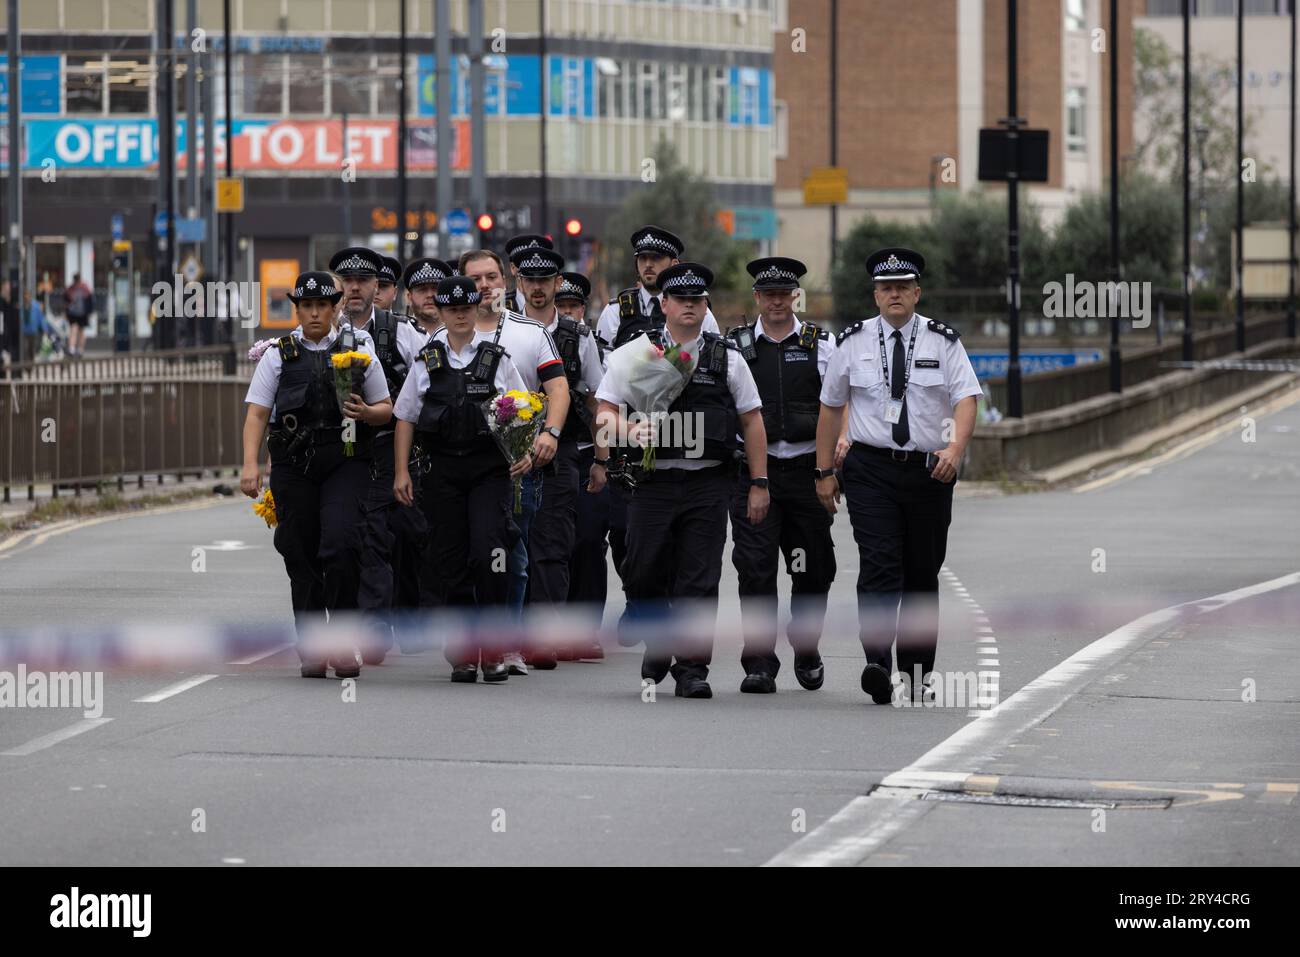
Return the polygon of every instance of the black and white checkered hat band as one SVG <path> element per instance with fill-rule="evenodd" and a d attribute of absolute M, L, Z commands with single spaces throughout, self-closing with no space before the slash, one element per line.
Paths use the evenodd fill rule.
<path fill-rule="evenodd" d="M 374 264 L 357 255 L 356 254 L 338 264 L 334 271 L 337 272 L 362 270 L 372 272 L 376 272 Z"/>
<path fill-rule="evenodd" d="M 688 270 L 688 271 L 682 274 L 673 276 L 664 282 L 662 287 L 664 291 L 674 288 L 685 286 L 694 289 L 703 290 L 706 286 L 703 278 Z"/>
<path fill-rule="evenodd" d="M 516 264 L 518 269 L 549 269 L 553 270 L 557 268 L 555 263 L 552 259 L 535 254 L 532 256 Z"/>
<path fill-rule="evenodd" d="M 383 278 L 393 282 L 397 282 L 397 276 L 391 268 L 386 265 L 380 268 L 379 275 Z"/>
<path fill-rule="evenodd" d="M 439 282 L 444 279 L 448 278 L 446 274 L 435 268 L 430 263 L 423 263 L 420 268 L 413 273 L 407 283 L 408 287 L 423 284 L 430 284 Z"/>
<path fill-rule="evenodd" d="M 440 305 L 473 305 L 480 303 L 480 294 L 476 291 L 468 293 L 460 286 L 456 286 L 447 294 L 435 294 L 435 302 Z"/>
<path fill-rule="evenodd" d="M 903 260 L 898 259 L 896 255 L 891 255 L 888 259 L 881 263 L 877 264 L 872 275 L 878 275 L 882 273 L 897 274 L 906 274 L 904 273 L 916 274 L 918 270 L 914 264 Z"/>
<path fill-rule="evenodd" d="M 305 285 L 295 288 L 294 297 L 299 299 L 306 298 L 329 298 L 340 294 L 331 284 L 321 285 L 313 279 L 309 279 Z"/>
<path fill-rule="evenodd" d="M 557 297 L 566 296 L 580 298 L 586 298 L 586 293 L 578 286 L 565 279 L 562 282 L 556 294 Z"/>
<path fill-rule="evenodd" d="M 680 251 L 673 243 L 666 239 L 647 232 L 636 241 L 635 248 L 637 252 L 650 251 L 664 252 L 672 257 L 678 256 Z"/>
<path fill-rule="evenodd" d="M 798 282 L 798 277 L 795 273 L 785 270 L 778 269 L 774 265 L 756 275 L 756 280 L 769 280 L 778 279 Z"/>

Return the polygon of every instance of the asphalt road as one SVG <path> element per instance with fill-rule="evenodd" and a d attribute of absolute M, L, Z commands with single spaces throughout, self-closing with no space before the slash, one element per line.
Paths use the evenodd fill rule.
<path fill-rule="evenodd" d="M 109 670 L 102 719 L 91 724 L 69 709 L 0 709 L 0 864 L 689 864 L 1254 864 L 1300 863 L 1300 653 L 1300 403 L 1259 418 L 1255 443 L 1242 442 L 1240 429 L 1090 490 L 992 496 L 958 493 L 944 582 L 939 670 L 996 674 L 999 709 L 874 707 L 860 691 L 853 591 L 857 558 L 845 513 L 835 523 L 839 568 L 823 650 L 829 677 L 819 693 L 801 691 L 784 663 L 777 696 L 740 695 L 734 571 L 725 559 L 712 701 L 673 699 L 669 679 L 653 702 L 642 700 L 638 653 L 612 647 L 605 662 L 570 663 L 498 686 L 453 686 L 440 653 L 399 656 L 363 673 L 349 702 L 339 682 L 300 679 L 291 649 L 244 666 L 232 655 L 189 669 Z M 155 640 L 183 645 L 208 621 L 289 624 L 287 581 L 268 532 L 243 500 L 94 523 L 0 551 L 0 608 L 7 628 L 164 620 Z M 137 701 L 200 675 L 214 675 L 155 702 Z M 1225 594 L 1162 619 L 1142 619 L 1157 610 Z M 193 571 L 194 547 L 206 547 L 206 571 Z M 622 596 L 614 587 L 606 621 L 617 616 Z"/>

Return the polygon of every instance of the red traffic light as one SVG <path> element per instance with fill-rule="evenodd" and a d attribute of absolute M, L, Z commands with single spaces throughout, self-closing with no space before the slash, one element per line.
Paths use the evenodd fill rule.
<path fill-rule="evenodd" d="M 567 220 L 564 227 L 567 234 L 571 236 L 576 236 L 580 234 L 582 230 L 582 224 L 580 220 L 575 218 Z"/>
<path fill-rule="evenodd" d="M 478 216 L 477 221 L 477 226 L 480 231 L 485 232 L 493 229 L 494 220 L 490 213 L 483 213 Z"/>

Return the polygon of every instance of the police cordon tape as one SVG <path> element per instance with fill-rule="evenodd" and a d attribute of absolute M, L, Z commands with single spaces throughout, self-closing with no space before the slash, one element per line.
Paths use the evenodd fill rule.
<path fill-rule="evenodd" d="M 713 644 L 714 663 L 739 655 L 747 627 L 757 628 L 758 614 L 738 613 L 730 600 L 721 609 L 708 600 L 675 601 L 672 607 L 642 606 L 637 618 L 618 624 L 616 609 L 598 625 L 595 605 L 528 606 L 521 622 L 504 609 L 476 611 L 454 606 L 388 614 L 389 625 L 354 611 L 296 629 L 291 619 L 258 622 L 179 619 L 130 620 L 106 625 L 80 623 L 13 626 L 0 629 L 0 667 L 24 663 L 30 668 L 88 668 L 129 671 L 158 671 L 247 662 L 248 666 L 283 667 L 283 661 L 253 659 L 267 652 L 290 648 L 300 641 L 344 652 L 393 637 L 398 647 L 416 652 L 437 650 L 452 642 L 472 640 L 493 647 L 559 647 L 597 640 L 608 649 L 681 639 Z M 1020 639 L 1058 641 L 1063 633 L 1097 631 L 1108 620 L 1130 620 L 1179 596 L 1154 593 L 1113 598 L 1103 596 L 1043 595 L 999 604 L 996 615 L 1000 633 L 1013 626 Z M 864 614 L 870 632 L 907 635 L 909 613 L 883 607 L 859 609 L 857 601 L 831 600 L 821 629 L 823 654 L 832 639 L 842 656 L 846 637 L 856 646 Z M 937 664 L 964 668 L 980 631 L 959 605 L 944 601 Z M 1300 616 L 1300 595 L 1278 594 L 1261 597 L 1235 613 L 1234 622 L 1271 629 L 1292 629 Z M 785 637 L 790 619 L 784 607 L 777 621 L 777 654 L 787 661 L 791 652 Z M 932 607 L 915 609 L 920 616 L 935 614 Z"/>

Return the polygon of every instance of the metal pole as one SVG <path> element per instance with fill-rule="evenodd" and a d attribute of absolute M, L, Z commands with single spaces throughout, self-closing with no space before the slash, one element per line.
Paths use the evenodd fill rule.
<path fill-rule="evenodd" d="M 219 277 L 219 249 L 215 208 L 215 134 L 213 58 L 210 53 L 201 53 L 202 73 L 201 89 L 204 139 L 201 213 L 205 222 L 206 249 L 203 258 L 204 273 L 206 277 L 214 279 Z M 227 318 L 219 330 L 213 328 L 212 322 L 206 323 L 204 344 L 213 344 L 205 340 L 209 334 L 214 333 L 213 341 L 230 341 L 225 338 L 225 330 L 229 329 L 233 320 L 227 308 Z"/>
<path fill-rule="evenodd" d="M 21 157 L 22 153 L 20 82 L 21 50 L 18 0 L 7 0 L 7 23 L 8 121 L 7 242 L 8 276 L 16 314 L 21 316 L 23 309 L 23 281 L 22 254 L 23 250 Z M 18 333 L 11 337 L 18 347 L 12 358 L 16 362 L 22 360 L 21 318 Z"/>
<path fill-rule="evenodd" d="M 225 175 L 228 179 L 233 176 L 233 161 L 232 92 L 233 86 L 231 38 L 231 0 L 223 0 L 223 65 L 224 83 L 223 88 L 225 139 Z M 235 256 L 234 214 L 225 213 L 222 226 L 225 243 L 225 277 L 227 281 L 233 281 L 236 275 Z"/>
<path fill-rule="evenodd" d="M 829 33 L 830 37 L 829 60 L 829 158 L 831 167 L 837 166 L 838 153 L 837 132 L 837 115 L 838 93 L 837 77 L 838 19 L 838 0 L 831 0 Z M 830 261 L 828 273 L 834 269 L 838 248 L 838 204 L 831 203 L 830 208 Z"/>
<path fill-rule="evenodd" d="M 1008 173 L 1008 279 L 1007 290 L 1009 337 L 1009 352 L 1007 378 L 1008 417 L 1021 418 L 1023 414 L 1019 352 L 1020 320 L 1020 295 L 1018 217 L 1018 180 L 1020 169 L 1019 119 L 1017 100 L 1017 0 L 1008 0 L 1007 46 L 1008 92 L 1008 135 L 1011 140 L 1014 168 Z"/>
<path fill-rule="evenodd" d="M 185 181 L 186 190 L 185 218 L 192 219 L 199 215 L 198 115 L 197 56 L 190 47 L 186 51 L 185 93 L 186 115 L 185 137 L 187 167 Z M 192 37 L 197 24 L 197 0 L 186 0 L 186 38 Z M 191 317 L 189 325 L 191 345 L 199 345 L 200 333 L 200 322 L 198 317 Z M 199 248 L 196 244 L 191 251 L 197 253 Z"/>
<path fill-rule="evenodd" d="M 407 239 L 407 147 L 407 100 L 406 87 L 407 65 L 407 0 L 399 0 L 399 57 L 400 69 L 398 83 L 398 139 L 397 162 L 398 187 L 397 202 L 397 257 L 404 265 L 409 257 Z"/>
<path fill-rule="evenodd" d="M 1243 253 L 1244 185 L 1242 174 L 1244 143 L 1243 132 L 1244 58 L 1243 54 L 1244 2 L 1237 2 L 1237 78 L 1236 101 L 1237 117 L 1236 196 L 1236 234 L 1237 238 L 1235 260 L 1236 296 L 1236 351 L 1243 352 L 1245 348 L 1244 300 L 1243 279 Z"/>
<path fill-rule="evenodd" d="M 483 0 L 469 0 L 469 29 L 468 48 L 470 60 L 471 95 L 471 192 L 472 228 L 477 229 L 477 217 L 486 210 L 487 200 L 485 157 L 486 150 L 484 100 L 485 95 L 484 44 L 483 40 L 484 26 Z"/>
<path fill-rule="evenodd" d="M 447 229 L 447 218 L 452 198 L 452 173 L 450 169 L 450 143 L 451 29 L 449 0 L 435 0 L 435 41 L 437 170 L 436 193 L 436 208 L 439 258 L 449 256 L 449 239 Z"/>
<path fill-rule="evenodd" d="M 1295 250 L 1296 242 L 1296 85 L 1297 50 L 1296 30 L 1297 18 L 1296 1 L 1292 0 L 1290 31 L 1291 35 L 1290 56 L 1289 122 L 1289 155 L 1290 159 L 1288 219 L 1288 297 L 1287 324 L 1288 338 L 1297 339 Z"/>
<path fill-rule="evenodd" d="M 1191 271 L 1190 140 L 1192 133 L 1190 117 L 1190 76 L 1191 70 L 1190 47 L 1190 0 L 1183 0 L 1182 7 L 1183 29 L 1183 283 L 1183 309 L 1182 360 L 1189 362 L 1194 360 L 1192 323 L 1192 282 Z"/>
<path fill-rule="evenodd" d="M 352 226 L 351 221 L 351 201 L 349 184 L 346 178 L 341 178 L 342 202 L 342 226 L 344 237 L 343 246 L 351 245 Z M 349 136 L 348 112 L 345 108 L 342 114 L 342 144 L 341 151 L 345 159 L 351 156 L 348 148 Z"/>
<path fill-rule="evenodd" d="M 539 233 L 549 234 L 548 160 L 547 145 L 547 118 L 550 103 L 549 84 L 547 74 L 546 27 L 546 0 L 541 0 L 538 5 L 539 9 L 539 87 L 542 92 L 540 118 L 540 179 L 539 183 L 540 211 Z"/>
<path fill-rule="evenodd" d="M 1109 58 L 1110 144 L 1110 268 L 1112 281 L 1116 284 L 1112 289 L 1117 289 L 1120 280 L 1119 229 L 1119 160 L 1118 137 L 1119 126 L 1118 109 L 1118 0 L 1109 0 L 1109 29 L 1110 37 Z M 1120 328 L 1117 312 L 1118 298 L 1112 291 L 1112 300 L 1109 305 L 1110 319 L 1110 390 L 1119 394 L 1123 388 L 1123 375 L 1119 336 Z"/>

